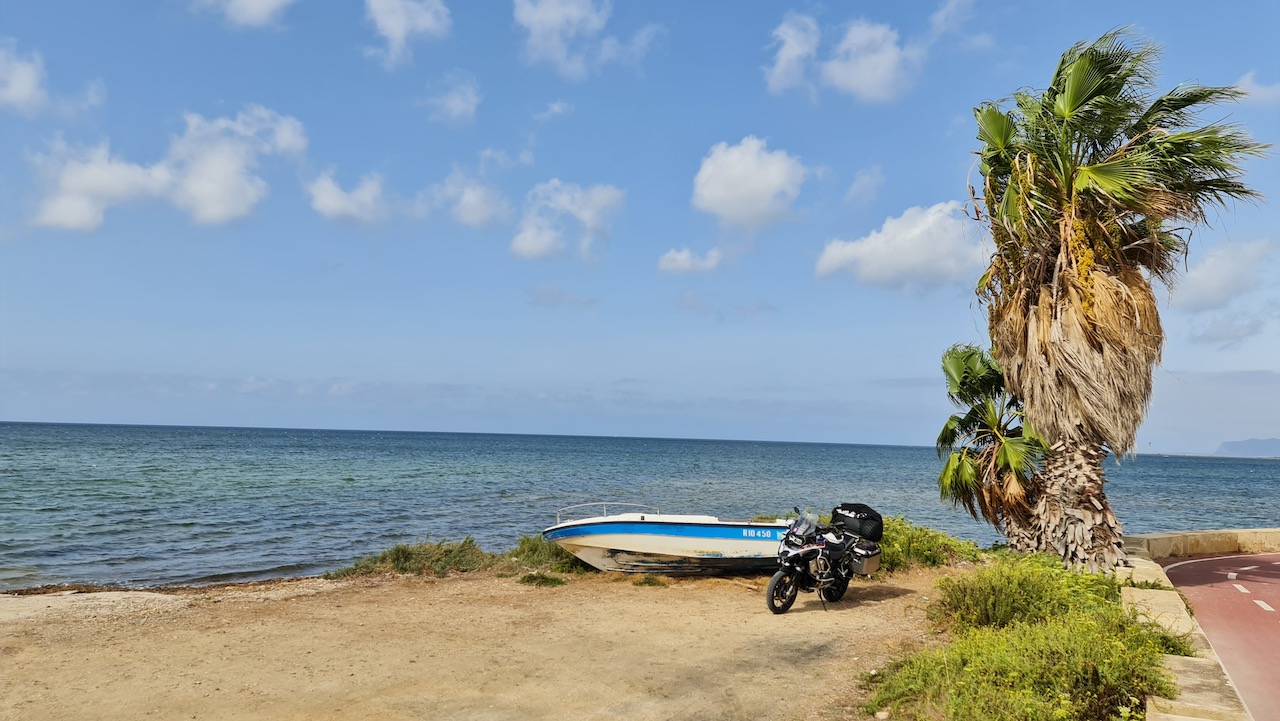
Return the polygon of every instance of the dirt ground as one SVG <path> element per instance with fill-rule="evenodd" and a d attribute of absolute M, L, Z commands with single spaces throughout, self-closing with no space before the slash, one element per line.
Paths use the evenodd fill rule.
<path fill-rule="evenodd" d="M 0 719 L 446 719 L 496 721 L 508 719 L 863 719 L 858 679 L 889 660 L 932 642 L 923 613 L 938 571 L 911 571 L 880 581 L 855 582 L 842 602 L 823 608 L 816 594 L 802 594 L 790 612 L 777 617 L 766 610 L 763 591 L 767 578 L 669 579 L 669 586 L 635 586 L 631 577 L 590 574 L 553 588 L 534 587 L 488 573 L 442 579 L 406 577 L 337 582 L 305 579 L 169 592 L 62 593 L 0 597 Z"/>

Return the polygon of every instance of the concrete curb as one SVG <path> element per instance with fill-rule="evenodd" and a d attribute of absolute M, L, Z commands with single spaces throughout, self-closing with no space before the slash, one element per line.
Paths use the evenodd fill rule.
<path fill-rule="evenodd" d="M 1189 635 L 1198 657 L 1165 656 L 1164 663 L 1179 691 L 1176 701 L 1153 696 L 1147 698 L 1147 721 L 1189 721 L 1195 719 L 1212 719 L 1216 721 L 1253 721 L 1251 716 L 1200 626 L 1191 615 L 1182 597 L 1177 591 L 1127 587 L 1122 589 L 1122 599 L 1126 606 L 1137 610 L 1175 633 Z M 1172 588 L 1172 584 L 1162 568 L 1155 561 L 1159 559 L 1192 555 L 1266 552 L 1280 550 L 1280 529 L 1228 529 L 1224 530 L 1141 534 L 1124 537 L 1125 547 L 1131 566 L 1118 571 L 1121 579 L 1131 579 L 1136 583 L 1148 581 Z"/>

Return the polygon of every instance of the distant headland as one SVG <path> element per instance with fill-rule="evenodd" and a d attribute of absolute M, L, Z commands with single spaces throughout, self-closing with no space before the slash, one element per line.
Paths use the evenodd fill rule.
<path fill-rule="evenodd" d="M 1223 442 L 1218 448 L 1214 455 L 1237 457 L 1280 457 L 1280 438 L 1272 438 L 1268 439 L 1253 439 Z"/>

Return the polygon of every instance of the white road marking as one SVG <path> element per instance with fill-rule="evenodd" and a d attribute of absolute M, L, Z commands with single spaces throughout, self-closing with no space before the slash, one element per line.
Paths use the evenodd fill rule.
<path fill-rule="evenodd" d="M 1276 610 L 1264 601 L 1260 600 L 1255 600 L 1255 603 L 1265 610 L 1271 612 Z"/>
<path fill-rule="evenodd" d="M 1243 571 L 1249 571 L 1254 570 L 1258 568 L 1258 566 L 1254 565 L 1255 566 L 1251 566 L 1243 567 L 1238 570 Z"/>
<path fill-rule="evenodd" d="M 1235 588 L 1239 591 L 1243 593 L 1251 593 L 1248 589 L 1243 586 L 1239 584 L 1233 584 Z"/>
<path fill-rule="evenodd" d="M 1233 572 L 1229 572 L 1227 575 L 1227 579 L 1230 580 L 1235 580 L 1237 577 L 1237 573 Z"/>
<path fill-rule="evenodd" d="M 1180 566 L 1197 563 L 1222 560 L 1225 558 L 1235 558 L 1240 559 L 1251 558 L 1261 556 L 1276 556 L 1279 552 L 1262 552 L 1258 553 L 1229 556 L 1216 556 L 1190 560 L 1173 563 L 1163 567 L 1166 572 Z M 1272 562 L 1272 565 L 1280 565 L 1280 561 Z"/>

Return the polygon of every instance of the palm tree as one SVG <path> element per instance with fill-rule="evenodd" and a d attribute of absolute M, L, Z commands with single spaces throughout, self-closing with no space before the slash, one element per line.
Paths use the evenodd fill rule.
<path fill-rule="evenodd" d="M 967 510 L 976 520 L 984 520 L 1003 532 L 1014 550 L 1031 551 L 1038 547 L 1038 529 L 1031 516 L 1039 493 L 1038 465 L 1044 456 L 1044 442 L 1022 423 L 1021 402 L 1006 389 L 1003 373 L 988 352 L 971 345 L 954 345 L 942 355 L 942 366 L 947 382 L 949 400 L 964 412 L 950 416 L 939 435 L 936 445 L 939 457 L 945 459 L 938 481 L 941 498 Z"/>
<path fill-rule="evenodd" d="M 991 101 L 976 108 L 984 202 L 974 207 L 988 224 L 996 249 L 977 290 L 987 307 L 994 354 L 1012 391 L 1024 402 L 1026 419 L 1053 444 L 1044 471 L 1046 486 L 1036 513 L 1046 525 L 1047 550 L 1059 553 L 1068 565 L 1104 570 L 1124 561 L 1120 527 L 1105 497 L 1102 462 L 1108 451 L 1130 455 L 1151 395 L 1153 365 L 1159 361 L 1164 339 L 1151 281 L 1171 284 L 1186 253 L 1190 227 L 1204 222 L 1208 208 L 1259 196 L 1240 181 L 1243 156 L 1263 156 L 1265 148 L 1235 126 L 1218 122 L 1196 127 L 1197 113 L 1207 106 L 1241 97 L 1239 89 L 1185 84 L 1152 98 L 1157 49 L 1151 44 L 1134 45 L 1122 30 L 1070 48 L 1061 57 L 1047 90 L 1015 92 L 1010 111 Z"/>

